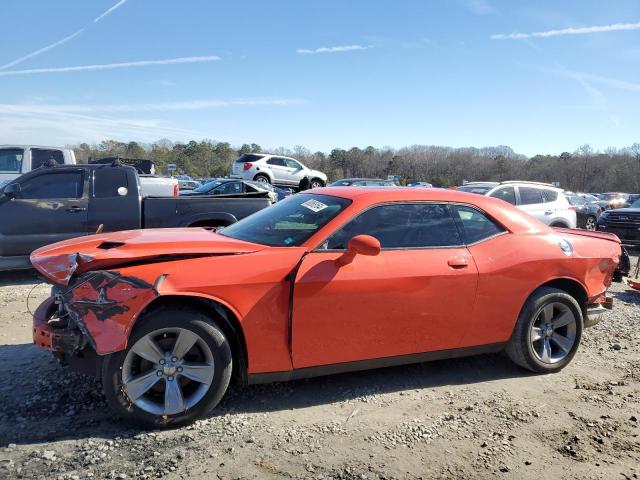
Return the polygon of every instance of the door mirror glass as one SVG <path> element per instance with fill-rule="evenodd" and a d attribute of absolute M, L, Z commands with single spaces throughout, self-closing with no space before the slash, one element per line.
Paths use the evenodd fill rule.
<path fill-rule="evenodd" d="M 381 250 L 381 244 L 376 238 L 369 235 L 362 235 L 358 235 L 349 240 L 347 249 L 343 255 L 335 261 L 341 266 L 351 263 L 357 254 L 368 256 L 375 256 L 379 254 Z"/>
<path fill-rule="evenodd" d="M 13 198 L 18 197 L 21 191 L 21 187 L 20 184 L 16 183 L 12 183 L 4 187 L 3 192 L 8 198 Z"/>

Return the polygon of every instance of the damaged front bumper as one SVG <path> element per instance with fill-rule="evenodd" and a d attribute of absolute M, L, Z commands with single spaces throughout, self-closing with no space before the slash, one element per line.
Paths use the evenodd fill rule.
<path fill-rule="evenodd" d="M 75 355 L 89 348 L 99 355 L 106 355 L 126 348 L 127 338 L 137 314 L 152 300 L 158 295 L 154 286 L 138 278 L 123 276 L 117 271 L 102 271 L 98 270 L 85 273 L 76 277 L 66 286 L 57 285 L 53 287 L 53 297 L 47 300 L 39 307 L 34 316 L 34 343 L 41 348 L 70 355 Z"/>

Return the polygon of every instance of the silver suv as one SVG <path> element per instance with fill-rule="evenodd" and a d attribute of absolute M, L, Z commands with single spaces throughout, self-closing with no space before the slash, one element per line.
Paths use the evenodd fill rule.
<path fill-rule="evenodd" d="M 308 168 L 298 161 L 292 158 L 278 155 L 262 154 L 251 153 L 242 155 L 234 161 L 232 168 L 231 178 L 238 178 L 277 185 L 292 187 L 298 187 L 302 179 L 308 177 L 310 188 L 324 187 L 328 178 L 324 173 L 314 170 Z"/>
<path fill-rule="evenodd" d="M 575 207 L 572 207 L 561 189 L 549 184 L 535 182 L 517 181 L 506 181 L 501 183 L 495 182 L 470 182 L 456 188 L 459 190 L 499 198 L 516 206 L 550 226 L 555 227 L 576 228 L 576 214 Z"/>

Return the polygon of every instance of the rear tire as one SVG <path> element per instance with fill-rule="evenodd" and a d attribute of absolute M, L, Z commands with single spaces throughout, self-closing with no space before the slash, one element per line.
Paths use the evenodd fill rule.
<path fill-rule="evenodd" d="M 220 402 L 228 387 L 232 370 L 232 355 L 229 343 L 222 330 L 208 316 L 197 310 L 190 308 L 171 307 L 152 311 L 139 320 L 139 325 L 130 336 L 127 349 L 107 356 L 102 366 L 102 382 L 105 395 L 110 406 L 122 419 L 146 428 L 173 428 L 186 425 L 207 414 Z"/>
<path fill-rule="evenodd" d="M 506 352 L 512 361 L 523 368 L 539 373 L 554 373 L 560 371 L 571 362 L 579 346 L 583 328 L 583 321 L 582 310 L 574 298 L 562 290 L 546 287 L 541 287 L 534 292 L 525 303 L 516 323 L 512 336 L 507 345 Z"/>
<path fill-rule="evenodd" d="M 268 176 L 263 174 L 258 174 L 254 177 L 254 181 L 262 183 L 272 184 Z"/>
<path fill-rule="evenodd" d="M 321 179 L 315 178 L 310 181 L 310 188 L 320 188 L 325 186 L 325 184 Z"/>

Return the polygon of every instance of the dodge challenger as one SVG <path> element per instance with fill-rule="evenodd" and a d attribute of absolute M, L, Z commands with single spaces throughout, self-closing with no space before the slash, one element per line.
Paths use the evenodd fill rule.
<path fill-rule="evenodd" d="M 88 236 L 43 247 L 31 254 L 32 265 L 53 284 L 52 296 L 34 312 L 34 344 L 51 352 L 63 363 L 100 376 L 108 403 L 124 419 L 152 428 L 183 426 L 210 412 L 219 403 L 232 379 L 244 384 L 285 380 L 505 350 L 509 358 L 522 367 L 538 373 L 558 372 L 574 358 L 584 329 L 597 322 L 613 303 L 606 295 L 624 251 L 615 234 L 551 228 L 511 205 L 493 198 L 442 189 L 329 187 L 302 192 L 216 232 L 201 228 L 135 230 Z"/>

